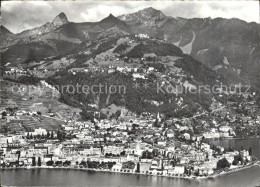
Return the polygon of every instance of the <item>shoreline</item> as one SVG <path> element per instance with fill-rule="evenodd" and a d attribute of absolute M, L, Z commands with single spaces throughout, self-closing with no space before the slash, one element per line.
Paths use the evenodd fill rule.
<path fill-rule="evenodd" d="M 242 140 L 255 139 L 259 139 L 260 137 L 260 136 L 255 136 L 257 137 L 247 137 L 243 138 L 239 137 L 229 137 L 223 138 L 225 137 L 219 138 L 205 138 L 205 140 L 211 141 L 226 140 Z"/>
<path fill-rule="evenodd" d="M 242 170 L 247 169 L 254 167 L 258 167 L 256 166 L 260 167 L 260 161 L 257 161 L 257 162 L 249 164 L 249 165 L 242 166 L 230 169 L 230 170 L 226 172 L 224 171 L 219 172 L 221 173 L 210 175 L 211 176 L 201 177 L 197 177 L 200 178 L 204 178 L 202 179 L 206 178 L 204 179 L 211 178 L 216 178 L 220 176 L 222 176 L 226 174 L 234 173 Z"/>
<path fill-rule="evenodd" d="M 121 172 L 113 171 L 109 169 L 103 170 L 105 169 L 98 169 L 86 168 L 82 168 L 76 167 L 78 168 L 72 167 L 62 167 L 44 166 L 38 166 L 27 168 L 29 167 L 20 167 L 4 168 L 0 168 L 0 170 L 8 170 L 25 169 L 29 169 L 27 170 L 34 169 L 54 169 L 73 170 L 87 171 L 98 172 L 103 172 L 114 173 L 125 174 L 140 175 L 153 176 L 162 177 L 166 177 L 180 179 L 199 180 L 204 179 L 217 178 L 217 177 L 236 172 L 253 167 L 258 166 L 260 167 L 260 161 L 258 161 L 249 165 L 239 167 L 228 170 L 230 171 L 224 172 L 226 171 L 221 171 L 220 173 L 214 174 L 207 176 L 179 176 L 163 175 L 149 174 L 145 173 L 129 172 Z"/>

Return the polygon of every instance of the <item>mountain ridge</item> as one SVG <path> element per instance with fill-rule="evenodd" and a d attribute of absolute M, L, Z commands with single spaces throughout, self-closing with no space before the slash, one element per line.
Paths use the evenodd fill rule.
<path fill-rule="evenodd" d="M 260 61 L 259 59 L 260 25 L 256 23 L 248 23 L 242 20 L 235 18 L 231 19 L 219 18 L 194 18 L 188 19 L 184 18 L 165 16 L 162 11 L 149 7 L 133 13 L 116 17 L 110 14 L 105 18 L 97 22 L 90 22 L 78 23 L 68 22 L 67 16 L 62 12 L 54 18 L 52 22 L 49 22 L 40 27 L 8 36 L 9 41 L 4 40 L 2 43 L 10 43 L 3 47 L 6 49 L 17 42 L 21 40 L 25 42 L 36 42 L 40 40 L 44 42 L 49 46 L 53 48 L 59 40 L 75 44 L 79 44 L 86 41 L 90 41 L 111 36 L 121 36 L 129 34 L 146 34 L 150 37 L 154 37 L 166 41 L 175 45 L 182 49 L 185 53 L 202 62 L 213 70 L 235 82 L 241 82 L 242 79 L 246 82 L 254 82 L 255 68 L 258 69 Z"/>

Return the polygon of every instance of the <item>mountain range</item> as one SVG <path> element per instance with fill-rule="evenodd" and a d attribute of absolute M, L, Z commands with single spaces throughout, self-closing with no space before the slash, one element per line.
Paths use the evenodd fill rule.
<path fill-rule="evenodd" d="M 1 35 L 0 48 L 2 59 L 2 70 L 11 67 L 34 68 L 53 68 L 56 61 L 66 58 L 70 60 L 59 67 L 65 71 L 59 75 L 63 81 L 68 82 L 69 75 L 66 75 L 67 69 L 87 67 L 86 63 L 104 54 L 111 57 L 117 56 L 121 58 L 130 59 L 141 58 L 148 54 L 154 54 L 162 61 L 168 56 L 172 56 L 176 57 L 175 64 L 177 68 L 181 68 L 188 77 L 194 77 L 197 84 L 213 84 L 220 80 L 232 84 L 242 83 L 243 84 L 250 84 L 259 94 L 260 82 L 260 25 L 254 22 L 250 23 L 235 18 L 231 19 L 217 18 L 213 19 L 209 18 L 196 18 L 190 19 L 166 16 L 163 12 L 150 7 L 131 14 L 127 14 L 116 17 L 111 14 L 107 17 L 97 22 L 90 22 L 78 23 L 70 22 L 64 13 L 60 13 L 51 21 L 39 27 L 16 34 L 12 33 L 2 25 L 1 28 Z M 133 39 L 133 36 L 142 34 L 147 37 L 146 41 Z M 51 77 L 52 81 L 54 75 L 51 74 L 45 78 Z M 126 42 L 132 42 L 131 45 Z"/>
<path fill-rule="evenodd" d="M 198 18 L 190 19 L 169 17 L 165 15 L 160 11 L 150 7 L 132 14 L 128 14 L 115 17 L 111 14 L 99 22 L 93 22 L 77 23 L 69 22 L 65 14 L 61 13 L 51 21 L 39 27 L 16 34 L 13 34 L 3 26 L 1 26 L 1 52 L 18 45 L 24 49 L 24 44 L 33 43 L 41 43 L 41 47 L 52 48 L 54 52 L 46 53 L 46 57 L 53 55 L 58 55 L 71 50 L 70 43 L 74 46 L 84 41 L 115 35 L 134 34 L 143 33 L 166 41 L 173 44 L 182 49 L 184 53 L 188 54 L 205 64 L 212 69 L 228 77 L 233 81 L 251 82 L 255 84 L 259 81 L 259 77 L 255 74 L 255 70 L 259 68 L 260 34 L 260 25 L 254 22 L 250 23 L 237 19 L 228 19 L 218 18 L 214 19 L 208 18 Z M 4 62 L 17 59 L 9 58 L 5 59 L 5 52 L 4 54 Z M 24 56 L 20 61 L 22 62 L 27 60 Z M 66 51 L 62 46 L 66 46 Z M 58 45 L 61 42 L 65 44 Z"/>
<path fill-rule="evenodd" d="M 251 82 L 255 84 L 259 83 L 259 77 L 255 73 L 255 69 L 259 70 L 260 57 L 259 59 L 260 41 L 260 25 L 256 23 L 249 23 L 235 18 L 231 19 L 215 18 L 217 19 L 205 18 L 196 18 L 192 19 L 176 18 L 166 16 L 160 11 L 150 8 L 148 8 L 132 14 L 119 16 L 118 18 L 127 23 L 135 33 L 145 33 L 151 36 L 162 39 L 174 44 L 183 50 L 183 52 L 190 55 L 196 59 L 202 62 L 212 69 L 228 77 L 230 80 L 235 81 Z"/>

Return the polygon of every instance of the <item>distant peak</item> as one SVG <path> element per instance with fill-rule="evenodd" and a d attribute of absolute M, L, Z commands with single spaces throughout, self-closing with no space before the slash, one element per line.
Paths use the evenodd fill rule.
<path fill-rule="evenodd" d="M 114 15 L 110 13 L 108 17 L 105 19 L 117 19 Z"/>
<path fill-rule="evenodd" d="M 63 12 L 62 12 L 55 17 L 57 17 L 61 19 L 63 19 L 67 20 L 67 17 L 65 13 Z"/>
<path fill-rule="evenodd" d="M 114 15 L 110 13 L 108 17 L 107 17 L 100 21 L 103 22 L 112 21 L 112 22 L 120 20 L 114 16 Z"/>
<path fill-rule="evenodd" d="M 114 15 L 110 13 L 108 17 L 116 17 Z"/>
<path fill-rule="evenodd" d="M 159 10 L 153 8 L 153 7 L 150 7 L 146 8 L 140 11 L 143 11 L 149 13 L 163 13 Z"/>
<path fill-rule="evenodd" d="M 155 9 L 151 7 L 147 7 L 149 8 L 146 8 L 137 12 L 140 14 L 142 15 L 140 16 L 145 15 L 146 15 L 150 17 L 158 18 L 163 19 L 161 18 L 167 17 L 159 10 Z"/>
<path fill-rule="evenodd" d="M 146 7 L 148 8 L 144 8 L 143 11 L 160 11 L 158 10 L 157 10 L 152 7 Z"/>
<path fill-rule="evenodd" d="M 54 25 L 63 25 L 69 22 L 68 21 L 66 14 L 63 12 L 60 13 L 60 14 L 56 16 L 52 22 Z"/>

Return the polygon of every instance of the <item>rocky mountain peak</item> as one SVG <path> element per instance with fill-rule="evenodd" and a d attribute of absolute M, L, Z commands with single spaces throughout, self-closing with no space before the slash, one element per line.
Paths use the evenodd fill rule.
<path fill-rule="evenodd" d="M 139 12 L 140 16 L 150 18 L 150 19 L 153 18 L 162 19 L 166 17 L 162 12 L 151 7 L 147 7 L 149 8 L 146 8 L 137 12 L 138 14 Z"/>
<path fill-rule="evenodd" d="M 130 29 L 126 23 L 122 21 L 118 18 L 113 15 L 114 14 L 108 14 L 110 15 L 99 22 L 99 26 L 100 26 L 104 29 L 109 29 L 113 27 L 117 27 L 127 32 L 131 32 Z"/>
<path fill-rule="evenodd" d="M 14 34 L 12 32 L 7 29 L 7 28 L 2 25 L 0 27 L 0 34 Z"/>
<path fill-rule="evenodd" d="M 103 22 L 112 22 L 119 21 L 119 19 L 114 16 L 114 15 L 110 13 L 108 17 L 107 17 L 100 21 Z"/>
<path fill-rule="evenodd" d="M 52 22 L 54 25 L 60 26 L 65 24 L 69 22 L 68 21 L 66 14 L 65 16 L 65 13 L 61 12 L 60 14 L 56 16 Z"/>
<path fill-rule="evenodd" d="M 136 23 L 142 23 L 146 25 L 155 25 L 159 22 L 165 20 L 165 18 L 168 18 L 162 12 L 151 7 L 149 7 L 132 14 L 130 14 L 122 15 L 118 17 L 120 19 L 127 22 Z"/>
<path fill-rule="evenodd" d="M 143 11 L 149 13 L 158 13 L 156 12 L 162 13 L 162 12 L 158 10 L 153 8 L 154 7 L 147 7 L 149 8 L 145 8 L 142 10 L 139 11 Z"/>
<path fill-rule="evenodd" d="M 108 17 L 111 18 L 115 18 L 115 16 L 114 15 L 110 13 Z"/>

